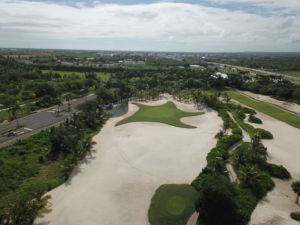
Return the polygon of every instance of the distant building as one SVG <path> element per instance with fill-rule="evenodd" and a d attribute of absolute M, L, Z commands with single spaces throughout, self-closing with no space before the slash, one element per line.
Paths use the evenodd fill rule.
<path fill-rule="evenodd" d="M 62 61 L 64 62 L 61 62 L 62 65 L 69 66 L 73 66 L 74 64 L 70 62 Z"/>
<path fill-rule="evenodd" d="M 216 79 L 219 78 L 228 79 L 228 75 L 224 73 L 218 72 L 217 72 L 212 75 L 210 76 Z"/>
<path fill-rule="evenodd" d="M 203 66 L 197 65 L 190 65 L 190 68 L 201 68 Z"/>
<path fill-rule="evenodd" d="M 143 65 L 146 63 L 144 61 L 140 61 L 128 60 L 124 60 L 123 63 L 125 65 Z"/>

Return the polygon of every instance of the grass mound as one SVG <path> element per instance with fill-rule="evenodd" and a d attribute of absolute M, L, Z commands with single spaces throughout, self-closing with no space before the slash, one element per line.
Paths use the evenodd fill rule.
<path fill-rule="evenodd" d="M 185 112 L 181 110 L 178 109 L 174 103 L 170 101 L 162 105 L 156 106 L 151 106 L 140 104 L 136 104 L 139 108 L 139 109 L 136 113 L 129 117 L 122 120 L 115 125 L 120 125 L 133 122 L 158 122 L 170 125 L 177 127 L 186 128 L 194 128 L 196 127 L 181 122 L 181 118 L 200 115 L 204 114 L 201 112 Z"/>
<path fill-rule="evenodd" d="M 149 221 L 151 225 L 186 225 L 186 224 L 190 217 L 195 211 L 195 199 L 197 199 L 198 193 L 191 185 L 185 185 L 167 184 L 159 187 L 151 200 L 151 204 L 148 213 Z"/>

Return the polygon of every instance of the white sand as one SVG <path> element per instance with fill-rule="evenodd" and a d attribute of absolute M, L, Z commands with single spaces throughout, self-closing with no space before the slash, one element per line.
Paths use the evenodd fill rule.
<path fill-rule="evenodd" d="M 295 113 L 300 114 L 300 105 L 295 103 L 287 102 L 278 100 L 269 96 L 257 94 L 251 92 L 245 91 L 241 91 L 241 93 L 243 93 L 257 100 L 264 101 L 281 107 L 282 108 Z"/>
<path fill-rule="evenodd" d="M 215 112 L 207 112 L 203 115 L 184 119 L 185 122 L 198 127 L 194 129 L 184 129 L 158 123 L 131 123 L 116 127 L 115 123 L 125 117 L 110 119 L 99 134 L 94 137 L 96 153 L 93 154 L 93 158 L 89 159 L 78 168 L 78 174 L 73 177 L 69 184 L 62 185 L 50 192 L 52 207 L 52 212 L 37 220 L 35 224 L 45 225 L 148 225 L 147 214 L 151 199 L 155 191 L 161 184 L 170 183 L 190 183 L 199 173 L 206 164 L 206 156 L 209 151 L 216 143 L 214 136 L 221 128 L 222 122 Z M 196 111 L 193 106 L 176 102 L 179 108 L 188 111 Z M 135 112 L 137 107 L 131 104 L 127 116 Z M 165 98 L 154 104 L 167 102 Z"/>
<path fill-rule="evenodd" d="M 293 211 L 300 211 L 300 207 L 295 204 L 296 197 L 291 188 L 292 181 L 300 179 L 300 129 L 295 128 L 287 124 L 260 113 L 258 113 L 258 117 L 262 119 L 264 123 L 263 125 L 257 125 L 251 124 L 257 127 L 261 127 L 270 131 L 274 136 L 274 140 L 264 140 L 263 143 L 268 148 L 268 152 L 270 156 L 269 162 L 285 166 L 291 173 L 294 179 L 290 181 L 284 181 L 275 179 L 276 186 L 274 190 L 268 194 L 264 200 L 258 205 L 253 214 L 251 220 L 250 225 L 295 225 L 299 223 L 291 219 L 288 215 Z"/>

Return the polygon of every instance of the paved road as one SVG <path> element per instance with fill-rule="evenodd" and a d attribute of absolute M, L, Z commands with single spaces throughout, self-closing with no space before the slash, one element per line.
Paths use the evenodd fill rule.
<path fill-rule="evenodd" d="M 243 71 L 251 72 L 260 74 L 265 75 L 283 76 L 292 82 L 299 84 L 300 84 L 300 78 L 295 77 L 287 75 L 287 74 L 282 73 L 278 72 L 274 72 L 268 71 L 261 69 L 257 69 L 245 67 L 233 65 L 227 64 L 218 63 L 214 62 L 207 62 L 209 63 L 222 66 L 225 66 L 238 69 L 238 70 Z"/>
<path fill-rule="evenodd" d="M 45 128 L 63 121 L 68 117 L 74 112 L 77 111 L 76 107 L 86 101 L 95 99 L 97 97 L 93 94 L 88 95 L 82 98 L 72 100 L 70 103 L 71 111 L 67 112 L 68 107 L 68 103 L 64 102 L 60 108 L 60 112 L 58 116 L 57 111 L 58 107 L 56 106 L 41 110 L 27 116 L 19 119 L 19 125 L 22 127 L 16 130 L 14 135 L 10 136 L 5 132 L 17 127 L 17 121 L 12 121 L 6 124 L 0 125 L 0 147 L 4 146 L 6 142 L 10 142 L 14 140 L 21 139 L 28 137 L 35 133 L 40 129 Z"/>

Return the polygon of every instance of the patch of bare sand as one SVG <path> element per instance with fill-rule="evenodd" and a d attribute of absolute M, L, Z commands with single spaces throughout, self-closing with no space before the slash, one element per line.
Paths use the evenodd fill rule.
<path fill-rule="evenodd" d="M 190 183 L 198 174 L 206 164 L 206 156 L 211 148 L 217 143 L 213 136 L 221 129 L 222 122 L 215 112 L 208 112 L 203 115 L 184 119 L 185 122 L 198 127 L 194 129 L 184 129 L 158 123 L 131 123 L 115 127 L 117 122 L 125 117 L 110 119 L 99 134 L 94 137 L 96 151 L 93 155 L 93 159 L 88 160 L 88 164 L 81 164 L 70 182 L 62 185 L 50 192 L 52 207 L 52 211 L 43 218 L 37 219 L 36 224 L 43 225 L 138 225 L 148 225 L 147 214 L 151 199 L 155 191 L 161 184 L 170 183 Z M 197 110 L 191 105 L 174 102 L 182 109 L 186 111 Z M 132 114 L 137 110 L 137 106 L 131 104 L 127 116 Z M 165 98 L 151 104 L 160 104 L 166 102 L 169 98 Z"/>
<path fill-rule="evenodd" d="M 293 211 L 300 211 L 300 207 L 295 204 L 295 199 L 296 197 L 290 186 L 293 181 L 300 179 L 300 165 L 299 161 L 300 157 L 300 130 L 280 121 L 258 112 L 258 116 L 263 120 L 264 125 L 259 125 L 251 124 L 254 126 L 263 128 L 270 131 L 274 136 L 274 140 L 264 140 L 263 143 L 268 148 L 268 152 L 270 157 L 268 161 L 276 164 L 285 166 L 289 170 L 293 177 L 292 181 L 284 181 L 276 179 L 274 180 L 276 185 L 275 189 L 271 192 L 260 202 L 252 215 L 250 225 L 295 225 L 299 223 L 291 219 L 288 215 Z"/>
<path fill-rule="evenodd" d="M 270 103 L 278 106 L 289 111 L 294 112 L 298 114 L 300 114 L 300 105 L 295 103 L 287 102 L 278 100 L 269 96 L 258 94 L 253 93 L 251 92 L 245 91 L 241 91 L 241 93 L 243 93 L 257 100 L 258 100 Z"/>

